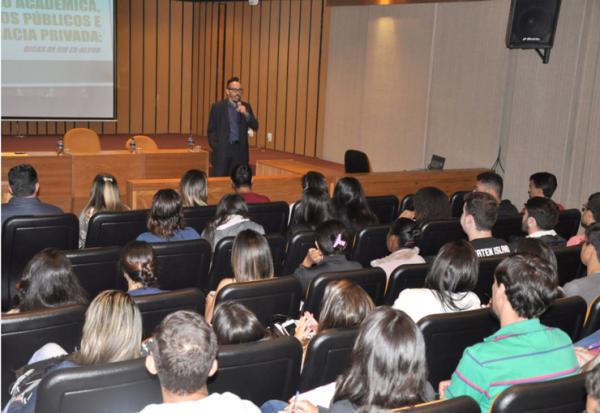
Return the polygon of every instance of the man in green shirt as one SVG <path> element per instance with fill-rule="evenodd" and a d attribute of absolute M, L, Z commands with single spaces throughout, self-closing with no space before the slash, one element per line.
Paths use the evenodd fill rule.
<path fill-rule="evenodd" d="M 494 275 L 495 279 L 492 289 L 492 309 L 499 319 L 501 327 L 497 332 L 480 343 L 466 349 L 450 381 L 440 382 L 440 398 L 450 398 L 465 395 L 472 397 L 480 406 L 482 412 L 488 411 L 495 397 L 510 385 L 550 380 L 568 376 L 578 372 L 579 368 L 570 337 L 560 329 L 547 327 L 541 324 L 538 318 L 555 299 L 557 287 L 557 276 L 547 262 L 535 256 L 524 254 L 504 259 L 497 268 Z"/>

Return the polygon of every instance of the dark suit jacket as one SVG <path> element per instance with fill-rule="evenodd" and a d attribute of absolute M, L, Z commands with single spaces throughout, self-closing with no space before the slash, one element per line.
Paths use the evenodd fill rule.
<path fill-rule="evenodd" d="M 38 198 L 14 197 L 9 200 L 9 202 L 1 205 L 2 224 L 9 218 L 14 216 L 35 215 L 35 216 L 42 215 L 52 215 L 61 214 L 64 212 L 59 208 L 50 204 L 42 203 Z"/>
<path fill-rule="evenodd" d="M 208 131 L 208 139 L 215 158 L 216 159 L 230 155 L 226 152 L 234 147 L 228 144 L 229 140 L 229 125 L 228 100 L 223 100 L 212 105 L 209 116 Z M 236 150 L 240 150 L 242 153 L 241 161 L 247 163 L 248 161 L 248 138 L 247 129 L 250 128 L 257 130 L 259 126 L 249 103 L 242 102 L 250 116 L 247 118 L 239 113 L 238 120 L 240 144 L 235 146 Z"/>

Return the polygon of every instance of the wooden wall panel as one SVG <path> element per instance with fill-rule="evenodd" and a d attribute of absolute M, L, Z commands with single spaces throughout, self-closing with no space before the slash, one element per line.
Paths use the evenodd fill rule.
<path fill-rule="evenodd" d="M 142 130 L 144 134 L 152 134 L 156 132 L 156 102 L 157 56 L 157 0 L 144 0 L 144 16 L 143 61 L 144 65 L 143 70 L 143 77 L 144 81 L 143 88 L 143 126 Z"/>
<path fill-rule="evenodd" d="M 287 83 L 287 95 L 285 112 L 286 116 L 285 147 L 285 152 L 294 152 L 295 148 L 295 141 L 297 101 L 298 58 L 299 54 L 300 26 L 301 1 L 292 0 L 291 3 L 290 21 L 288 37 L 289 41 L 288 46 L 288 60 Z"/>
<path fill-rule="evenodd" d="M 169 74 L 170 68 L 169 60 L 170 48 L 170 2 L 159 0 L 157 7 L 158 18 L 157 19 L 157 41 L 156 45 L 157 49 L 156 54 L 157 58 L 156 79 L 156 103 L 155 128 L 158 133 L 163 133 L 168 130 L 169 118 L 169 86 L 170 78 Z"/>
<path fill-rule="evenodd" d="M 181 92 L 180 97 L 181 101 L 180 106 L 180 126 L 179 131 L 182 133 L 189 133 L 191 130 L 190 118 L 191 108 L 192 75 L 196 75 L 192 71 L 192 61 L 193 39 L 194 35 L 193 30 L 193 3 L 186 1 L 183 5 L 182 31 L 181 64 Z"/>
<path fill-rule="evenodd" d="M 144 103 L 143 99 L 144 83 L 144 38 L 144 8 L 145 0 L 131 0 L 130 21 L 131 32 L 130 45 L 130 68 L 129 72 L 130 92 L 130 109 L 129 132 L 135 134 L 142 133 L 143 127 L 143 111 Z"/>

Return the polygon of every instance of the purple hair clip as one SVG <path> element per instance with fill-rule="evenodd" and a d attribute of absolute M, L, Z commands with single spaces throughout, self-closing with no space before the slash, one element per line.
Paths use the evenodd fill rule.
<path fill-rule="evenodd" d="M 333 244 L 333 247 L 334 249 L 339 246 L 346 247 L 346 241 L 343 240 L 342 237 L 341 233 L 339 233 L 336 238 Z"/>

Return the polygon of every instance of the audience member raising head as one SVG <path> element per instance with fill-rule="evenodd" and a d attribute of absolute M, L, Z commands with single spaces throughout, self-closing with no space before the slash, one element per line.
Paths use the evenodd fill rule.
<path fill-rule="evenodd" d="M 146 367 L 150 373 L 158 375 L 162 393 L 163 403 L 146 406 L 141 413 L 152 413 L 181 411 L 208 412 L 229 412 L 258 413 L 259 409 L 250 402 L 228 392 L 222 394 L 216 393 L 209 394 L 206 382 L 208 378 L 217 372 L 218 366 L 216 357 L 218 349 L 217 338 L 211 327 L 196 313 L 189 311 L 178 311 L 165 317 L 156 330 L 153 340 L 148 343 L 149 353 L 146 359 Z"/>
<path fill-rule="evenodd" d="M 586 203 L 582 206 L 581 211 L 581 225 L 585 230 L 596 223 L 600 222 L 600 192 L 597 192 L 590 195 Z M 585 240 L 585 233 L 579 234 L 572 237 L 567 241 L 567 246 L 581 245 Z"/>
<path fill-rule="evenodd" d="M 156 257 L 151 245 L 143 241 L 131 241 L 121 250 L 119 263 L 123 275 L 127 283 L 128 289 L 128 293 L 133 296 L 137 296 L 160 293 L 163 290 L 158 289 L 158 280 L 155 272 L 156 268 Z"/>
<path fill-rule="evenodd" d="M 419 249 L 416 242 L 421 233 L 418 224 L 413 220 L 406 218 L 397 218 L 390 226 L 386 241 L 388 250 L 391 254 L 385 257 L 371 261 L 371 267 L 380 267 L 385 271 L 388 278 L 391 274 L 398 266 L 408 264 L 420 264 L 426 262 L 419 254 Z"/>
<path fill-rule="evenodd" d="M 339 221 L 331 220 L 323 223 L 316 228 L 316 248 L 310 248 L 304 260 L 293 275 L 301 284 L 305 294 L 313 278 L 320 274 L 334 271 L 338 272 L 358 269 L 362 268 L 358 262 L 348 261 L 345 255 L 347 251 L 351 248 L 350 238 L 345 226 Z"/>
<path fill-rule="evenodd" d="M 216 307 L 212 321 L 212 326 L 215 332 L 217 339 L 218 345 L 237 344 L 259 341 L 267 336 L 267 331 L 255 314 L 242 304 L 234 301 L 227 301 L 220 304 Z"/>
<path fill-rule="evenodd" d="M 244 199 L 247 204 L 258 203 L 263 203 L 270 202 L 269 198 L 265 196 L 252 192 L 252 171 L 250 167 L 247 163 L 236 164 L 232 169 L 231 176 L 232 186 L 236 193 L 240 194 Z"/>
<path fill-rule="evenodd" d="M 479 269 L 476 254 L 472 247 L 467 241 L 462 240 L 448 243 L 441 248 L 434 261 L 425 279 L 424 288 L 416 289 L 406 289 L 401 292 L 395 302 L 394 307 L 404 311 L 416 322 L 429 314 L 446 313 L 476 309 L 481 306 L 480 299 L 473 291 L 477 283 Z"/>
<path fill-rule="evenodd" d="M 101 173 L 96 175 L 93 181 L 89 200 L 79 216 L 79 247 L 84 248 L 86 239 L 89 221 L 93 215 L 99 212 L 112 211 L 120 211 L 129 210 L 129 207 L 121 203 L 118 184 L 116 179 L 113 175 L 106 173 Z"/>
<path fill-rule="evenodd" d="M 558 223 L 559 215 L 559 211 L 555 203 L 551 199 L 540 197 L 532 197 L 525 203 L 524 214 L 522 220 L 522 230 L 531 238 L 538 238 L 551 246 L 563 246 L 567 243 L 563 238 L 558 235 L 554 229 Z"/>
<path fill-rule="evenodd" d="M 221 239 L 227 237 L 234 237 L 243 230 L 250 229 L 264 235 L 264 228 L 260 225 L 252 221 L 248 217 L 248 208 L 246 203 L 242 197 L 238 194 L 232 193 L 222 197 L 218 204 L 215 217 L 210 222 L 204 230 L 202 236 L 211 244 L 213 251 Z"/>
<path fill-rule="evenodd" d="M 518 214 L 517 208 L 508 200 L 502 200 L 503 186 L 503 178 L 499 175 L 491 171 L 489 172 L 483 172 L 476 177 L 475 192 L 482 192 L 492 195 L 498 204 L 498 217 L 510 216 Z"/>
<path fill-rule="evenodd" d="M 180 195 L 181 193 L 183 207 L 197 207 L 206 206 L 208 202 L 208 185 L 207 176 L 205 172 L 195 169 L 190 169 L 181 177 L 179 188 Z"/>
<path fill-rule="evenodd" d="M 165 242 L 199 239 L 199 235 L 192 227 L 185 227 L 184 222 L 181 196 L 175 191 L 171 189 L 161 189 L 153 196 L 152 206 L 149 213 L 147 224 L 148 232 L 143 233 L 137 237 L 137 241 L 145 241 L 150 243 Z"/>
<path fill-rule="evenodd" d="M 86 293 L 81 286 L 73 270 L 70 262 L 61 250 L 53 248 L 47 248 L 36 254 L 28 263 L 21 278 L 17 285 L 17 296 L 18 306 L 10 313 L 37 310 L 75 304 L 87 305 Z"/>
<path fill-rule="evenodd" d="M 580 256 L 582 264 L 586 267 L 587 277 L 579 278 L 565 284 L 563 288 L 566 295 L 571 296 L 578 295 L 583 297 L 586 301 L 588 306 L 592 304 L 593 300 L 600 295 L 600 224 L 594 224 L 586 230 L 586 240 L 581 248 Z"/>
<path fill-rule="evenodd" d="M 448 196 L 440 189 L 433 187 L 425 187 L 418 190 L 414 197 L 414 211 L 406 210 L 399 216 L 416 220 L 421 225 L 427 222 L 434 220 L 448 219 L 451 218 L 451 210 Z"/>
<path fill-rule="evenodd" d="M 356 178 L 350 177 L 344 177 L 337 181 L 332 199 L 332 203 L 337 219 L 344 224 L 351 233 L 355 233 L 367 226 L 377 224 L 378 222 L 377 218 L 369 207 L 362 187 L 360 183 Z"/>

